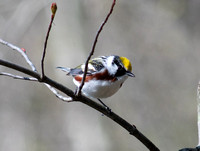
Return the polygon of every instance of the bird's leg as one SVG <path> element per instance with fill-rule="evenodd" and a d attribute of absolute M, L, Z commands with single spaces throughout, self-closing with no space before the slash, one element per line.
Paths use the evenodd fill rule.
<path fill-rule="evenodd" d="M 104 103 L 98 98 L 98 100 L 106 109 L 109 113 L 111 113 L 111 109 Z"/>

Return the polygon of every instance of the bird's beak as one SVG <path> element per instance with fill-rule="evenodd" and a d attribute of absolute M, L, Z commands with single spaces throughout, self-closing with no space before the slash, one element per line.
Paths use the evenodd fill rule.
<path fill-rule="evenodd" d="M 135 76 L 132 72 L 128 71 L 127 70 L 126 75 L 127 75 L 131 77 L 135 77 Z"/>

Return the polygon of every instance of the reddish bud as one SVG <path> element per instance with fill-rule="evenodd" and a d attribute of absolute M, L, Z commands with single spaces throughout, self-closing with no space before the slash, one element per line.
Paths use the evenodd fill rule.
<path fill-rule="evenodd" d="M 56 3 L 52 3 L 51 7 L 52 15 L 55 15 L 57 8 L 57 7 Z"/>
<path fill-rule="evenodd" d="M 26 53 L 26 49 L 25 48 L 21 48 L 22 51 Z"/>

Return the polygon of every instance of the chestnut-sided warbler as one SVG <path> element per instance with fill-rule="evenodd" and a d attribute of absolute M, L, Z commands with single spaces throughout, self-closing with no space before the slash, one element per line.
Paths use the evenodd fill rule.
<path fill-rule="evenodd" d="M 130 61 L 125 57 L 115 56 L 117 55 L 112 55 L 110 56 L 103 56 L 95 58 L 90 60 L 88 64 L 88 68 L 84 85 L 82 89 L 83 94 L 84 94 L 89 97 L 100 99 L 101 98 L 106 98 L 111 96 L 119 90 L 124 82 L 128 77 L 128 76 L 132 77 L 136 76 L 131 72 L 132 68 Z M 72 68 L 56 67 L 64 71 L 69 75 L 73 76 L 73 81 L 76 86 L 79 87 L 81 83 L 84 71 L 85 65 L 86 64 L 82 64 L 74 68 Z"/>

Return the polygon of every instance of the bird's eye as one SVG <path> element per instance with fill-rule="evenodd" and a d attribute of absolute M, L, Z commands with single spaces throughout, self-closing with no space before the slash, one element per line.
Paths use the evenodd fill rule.
<path fill-rule="evenodd" d="M 112 65 L 117 64 L 115 65 L 119 66 L 119 63 L 115 58 L 112 63 Z"/>
<path fill-rule="evenodd" d="M 125 75 L 126 71 L 120 64 L 118 67 L 118 69 L 115 75 L 115 76 L 119 77 L 117 76 L 121 76 Z"/>

